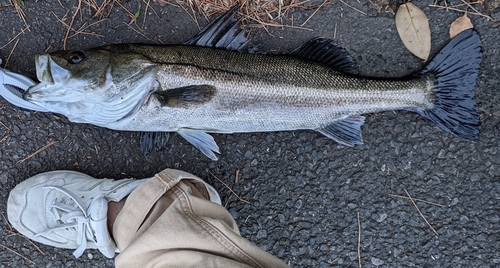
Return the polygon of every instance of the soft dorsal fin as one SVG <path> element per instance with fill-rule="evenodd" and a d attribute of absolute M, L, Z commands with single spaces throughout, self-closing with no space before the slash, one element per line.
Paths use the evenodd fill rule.
<path fill-rule="evenodd" d="M 246 29 L 241 26 L 241 18 L 236 20 L 236 15 L 240 9 L 239 5 L 236 5 L 226 13 L 218 16 L 202 29 L 196 36 L 184 43 L 184 44 L 189 45 L 218 48 L 229 50 L 233 50 L 242 52 L 246 47 L 249 40 L 246 35 Z"/>
<path fill-rule="evenodd" d="M 163 106 L 174 107 L 179 107 L 186 108 L 200 105 L 210 101 L 217 91 L 215 86 L 207 85 L 192 85 L 190 86 L 182 87 L 178 88 L 170 89 L 163 91 L 159 91 L 154 93 L 159 101 Z"/>
<path fill-rule="evenodd" d="M 325 38 L 315 38 L 310 40 L 303 45 L 292 53 L 293 56 L 317 62 L 344 73 L 354 74 L 358 74 L 357 66 L 355 61 L 346 50 L 338 46 L 335 41 Z"/>

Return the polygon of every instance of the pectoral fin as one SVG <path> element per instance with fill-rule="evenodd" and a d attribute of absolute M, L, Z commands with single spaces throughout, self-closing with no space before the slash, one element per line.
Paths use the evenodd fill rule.
<path fill-rule="evenodd" d="M 205 132 L 201 130 L 189 129 L 181 129 L 176 132 L 180 135 L 204 154 L 208 157 L 215 161 L 217 158 L 214 152 L 220 154 L 219 149 L 213 137 Z"/>
<path fill-rule="evenodd" d="M 349 146 L 353 146 L 357 144 L 363 144 L 362 136 L 361 131 L 361 126 L 363 125 L 365 117 L 361 116 L 350 116 L 346 118 L 335 122 L 320 129 L 317 129 L 317 131 L 330 138 L 342 144 Z"/>
<path fill-rule="evenodd" d="M 157 98 L 163 106 L 174 107 L 180 107 L 184 108 L 197 106 L 206 103 L 210 101 L 217 91 L 215 86 L 207 85 L 191 85 L 191 86 L 169 89 L 164 91 L 154 92 Z"/>

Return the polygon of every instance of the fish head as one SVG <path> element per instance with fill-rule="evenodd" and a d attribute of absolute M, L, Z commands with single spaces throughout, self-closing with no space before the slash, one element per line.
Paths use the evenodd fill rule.
<path fill-rule="evenodd" d="M 35 60 L 37 77 L 40 83 L 28 89 L 23 98 L 34 102 L 57 101 L 73 102 L 98 98 L 98 102 L 104 99 L 110 94 L 114 85 L 111 75 L 112 68 L 110 60 L 110 55 L 109 51 L 103 50 L 96 50 L 92 51 L 58 51 L 50 54 L 36 55 Z"/>
<path fill-rule="evenodd" d="M 41 106 L 53 112 L 65 115 L 71 122 L 86 123 L 101 125 L 118 120 L 132 110 L 145 96 L 153 85 L 155 80 L 153 73 L 155 64 L 140 54 L 124 52 L 118 52 L 110 46 L 95 49 L 76 51 L 59 51 L 48 54 L 37 55 L 35 59 L 37 77 L 40 83 L 29 88 L 23 95 L 24 99 Z"/>

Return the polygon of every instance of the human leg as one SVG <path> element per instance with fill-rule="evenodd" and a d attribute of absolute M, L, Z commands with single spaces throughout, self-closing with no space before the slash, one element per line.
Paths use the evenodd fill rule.
<path fill-rule="evenodd" d="M 213 202 L 209 202 L 210 196 L 205 183 L 196 176 L 182 171 L 168 169 L 161 172 L 141 185 L 128 197 L 122 210 L 116 219 L 113 230 L 114 237 L 121 253 L 116 260 L 117 267 L 140 267 L 152 264 L 159 265 L 213 267 L 288 267 L 284 263 L 261 249 L 241 236 L 235 222 L 225 208 Z"/>
<path fill-rule="evenodd" d="M 8 212 L 9 220 L 18 231 L 30 238 L 41 243 L 64 248 L 77 248 L 74 256 L 80 256 L 85 248 L 99 248 L 107 257 L 112 257 L 116 248 L 114 240 L 122 252 L 117 258 L 116 263 L 117 267 L 136 267 L 151 265 L 221 267 L 286 267 L 285 264 L 240 236 L 238 228 L 230 215 L 220 204 L 220 199 L 214 189 L 195 176 L 181 171 L 173 170 L 166 170 L 147 180 L 119 180 L 95 179 L 80 173 L 69 171 L 58 171 L 39 174 L 18 185 L 11 192 L 8 203 Z M 111 239 L 109 230 L 113 230 Z"/>

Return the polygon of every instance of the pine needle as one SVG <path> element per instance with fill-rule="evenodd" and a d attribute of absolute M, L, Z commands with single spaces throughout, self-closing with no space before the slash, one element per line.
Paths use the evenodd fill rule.
<path fill-rule="evenodd" d="M 12 55 L 17 46 L 20 39 L 18 38 L 15 43 L 8 56 L 5 63 L 5 67 L 8 67 L 9 66 L 9 62 Z"/>
<path fill-rule="evenodd" d="M 1 47 L 0 46 L 0 50 L 1 50 L 11 43 L 22 34 L 27 30 L 29 30 L 30 27 L 29 26 L 25 27 L 25 28 L 21 30 L 21 32 L 17 34 L 17 35 L 12 38 L 11 39 L 11 40 Z"/>
<path fill-rule="evenodd" d="M 366 16 L 368 15 L 364 12 L 348 4 L 342 0 L 339 0 L 339 1 L 348 7 Z"/>
<path fill-rule="evenodd" d="M 439 235 L 437 232 L 431 225 L 427 220 L 420 210 L 416 204 L 413 200 L 413 199 L 410 195 L 406 189 L 404 189 L 408 197 L 411 201 L 421 216 L 427 224 L 432 230 L 436 235 L 436 236 L 440 236 Z"/>
<path fill-rule="evenodd" d="M 359 211 L 357 212 L 358 228 L 358 259 L 359 267 L 362 267 L 361 262 L 360 246 L 361 236 L 361 227 L 360 220 Z"/>
<path fill-rule="evenodd" d="M 421 199 L 415 198 L 412 199 L 418 201 L 425 203 L 441 207 L 445 207 L 446 206 L 438 203 L 435 203 Z M 393 194 L 389 194 L 389 196 L 393 197 L 397 197 L 401 198 L 410 199 L 406 196 L 402 196 Z"/>
<path fill-rule="evenodd" d="M 19 253 L 12 249 L 2 244 L 0 244 L 0 246 L 9 251 L 13 253 L 26 260 L 34 265 L 36 265 L 36 263 L 28 258 Z"/>
<path fill-rule="evenodd" d="M 238 194 L 237 194 L 225 183 L 212 173 L 210 171 L 209 173 L 222 184 L 241 201 L 245 203 L 250 204 L 250 202 L 241 198 Z"/>
<path fill-rule="evenodd" d="M 67 29 L 65 36 L 63 40 L 63 49 L 66 50 L 66 46 L 68 37 L 70 32 L 72 29 L 73 24 L 75 19 L 81 8 L 82 0 L 78 0 L 78 5 L 73 15 L 70 23 Z"/>
<path fill-rule="evenodd" d="M 18 163 L 22 163 L 27 160 L 41 152 L 45 150 L 51 146 L 56 143 L 56 141 L 52 141 L 36 151 L 28 156 L 18 161 Z"/>

